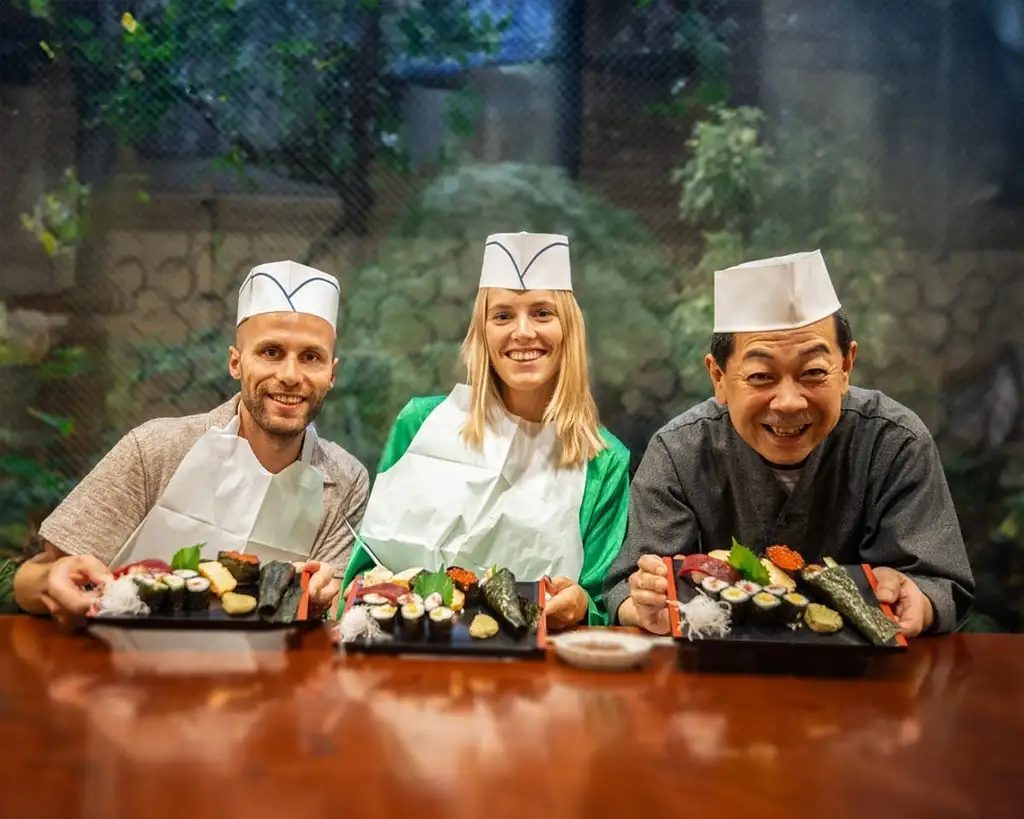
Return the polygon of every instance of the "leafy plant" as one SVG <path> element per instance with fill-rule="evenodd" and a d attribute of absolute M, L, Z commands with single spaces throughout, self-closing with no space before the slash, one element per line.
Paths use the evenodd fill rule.
<path fill-rule="evenodd" d="M 59 189 L 41 194 L 31 213 L 21 213 L 22 226 L 37 238 L 49 256 L 56 257 L 71 255 L 83 236 L 82 213 L 88 202 L 91 192 L 90 185 L 79 183 L 74 168 L 67 168 L 63 173 L 64 186 Z"/>

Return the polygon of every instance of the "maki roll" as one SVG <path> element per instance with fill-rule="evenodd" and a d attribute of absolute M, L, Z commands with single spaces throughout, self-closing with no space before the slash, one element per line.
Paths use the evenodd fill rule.
<path fill-rule="evenodd" d="M 750 596 L 735 586 L 730 586 L 721 591 L 719 599 L 729 605 L 731 614 L 731 624 L 738 625 L 745 621 L 750 604 Z"/>
<path fill-rule="evenodd" d="M 389 604 L 388 598 L 380 594 L 370 592 L 361 597 L 362 602 L 370 606 L 379 606 Z"/>
<path fill-rule="evenodd" d="M 506 568 L 502 568 L 491 575 L 483 585 L 483 594 L 488 607 L 505 622 L 514 636 L 520 637 L 527 631 L 527 625 L 523 616 L 519 597 L 516 591 L 516 581 L 512 572 Z"/>
<path fill-rule="evenodd" d="M 157 613 L 163 606 L 166 600 L 168 589 L 164 583 L 148 576 L 137 574 L 132 576 L 138 588 L 140 600 L 148 606 L 151 613 Z"/>
<path fill-rule="evenodd" d="M 259 560 L 255 555 L 230 551 L 219 551 L 217 559 L 236 580 L 240 585 L 255 584 L 259 580 L 260 566 Z"/>
<path fill-rule="evenodd" d="M 782 611 L 782 601 L 774 595 L 765 591 L 760 591 L 752 597 L 750 603 L 753 622 L 762 627 L 774 625 L 778 622 Z"/>
<path fill-rule="evenodd" d="M 369 613 L 371 617 L 379 626 L 383 632 L 389 633 L 393 633 L 398 609 L 394 606 L 390 605 L 381 605 L 369 607 Z"/>
<path fill-rule="evenodd" d="M 419 603 L 411 602 L 403 605 L 401 609 L 402 626 L 402 633 L 405 638 L 411 640 L 419 640 L 422 636 L 424 615 L 425 611 L 423 605 Z"/>
<path fill-rule="evenodd" d="M 162 582 L 167 590 L 165 601 L 165 606 L 172 612 L 180 612 L 185 609 L 186 601 L 186 591 L 185 587 L 186 581 L 176 574 L 165 575 Z"/>
<path fill-rule="evenodd" d="M 442 605 L 434 608 L 429 612 L 428 623 L 428 632 L 430 640 L 440 642 L 445 642 L 449 640 L 452 630 L 454 619 L 454 615 L 451 609 Z"/>
<path fill-rule="evenodd" d="M 259 574 L 259 586 L 258 609 L 261 616 L 266 617 L 274 613 L 280 605 L 283 596 L 295 575 L 295 567 L 291 562 L 277 561 L 268 561 L 261 566 Z"/>
<path fill-rule="evenodd" d="M 770 593 L 781 599 L 787 594 L 790 593 L 789 587 L 778 584 L 772 584 L 764 587 L 763 591 Z"/>
<path fill-rule="evenodd" d="M 729 588 L 729 584 L 718 578 L 710 576 L 706 576 L 700 585 L 701 590 L 709 597 L 714 600 L 718 600 L 722 591 L 727 588 Z"/>
<path fill-rule="evenodd" d="M 444 606 L 444 601 L 442 595 L 439 593 L 435 592 L 428 595 L 423 601 L 423 607 L 427 613 L 429 613 L 438 608 Z"/>
<path fill-rule="evenodd" d="M 196 577 L 185 581 L 186 608 L 193 611 L 209 609 L 211 596 L 211 584 L 208 579 L 201 577 Z"/>
<path fill-rule="evenodd" d="M 790 593 L 783 596 L 782 600 L 783 610 L 783 617 L 786 623 L 800 622 L 804 617 L 806 611 L 810 603 L 809 599 L 805 595 L 797 593 Z"/>
<path fill-rule="evenodd" d="M 189 569 L 178 569 L 171 574 L 180 578 L 184 581 L 187 581 L 200 575 L 197 571 Z"/>
<path fill-rule="evenodd" d="M 733 585 L 752 598 L 763 590 L 762 586 L 754 582 L 741 580 Z"/>

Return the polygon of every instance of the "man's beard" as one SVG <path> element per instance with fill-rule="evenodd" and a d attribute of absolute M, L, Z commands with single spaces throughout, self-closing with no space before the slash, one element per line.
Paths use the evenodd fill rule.
<path fill-rule="evenodd" d="M 260 387 L 253 394 L 243 388 L 241 392 L 241 400 L 255 423 L 261 430 L 269 436 L 284 441 L 290 441 L 303 435 L 307 426 L 316 418 L 325 400 L 325 395 L 316 395 L 304 396 L 306 404 L 306 411 L 302 424 L 298 428 L 279 426 L 268 413 L 264 399 L 273 394 L 287 394 L 287 390 L 278 390 Z"/>

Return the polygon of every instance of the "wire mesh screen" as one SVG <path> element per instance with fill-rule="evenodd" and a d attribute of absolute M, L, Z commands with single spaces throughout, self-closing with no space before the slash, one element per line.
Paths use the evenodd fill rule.
<path fill-rule="evenodd" d="M 156 416 L 206 412 L 236 392 L 226 366 L 240 280 L 254 264 L 290 258 L 331 272 L 342 281 L 338 381 L 317 422 L 319 433 L 342 444 L 373 471 L 394 415 L 411 396 L 443 393 L 464 376 L 459 356 L 488 233 L 524 230 L 570 235 L 576 291 L 588 323 L 593 383 L 604 423 L 640 458 L 653 431 L 710 392 L 703 361 L 711 325 L 711 270 L 751 258 L 822 246 L 860 343 L 857 379 L 913 406 L 938 437 L 979 567 L 997 526 L 1015 520 L 1022 288 L 1017 284 L 1020 130 L 1024 44 L 1014 22 L 1024 2 L 933 0 L 284 0 L 16 0 L 0 5 L 0 166 L 14 182 L 0 203 L 0 430 L 0 540 L 11 546 L 131 427 Z M 996 580 L 983 607 L 1007 626 L 1021 623 L 1021 597 Z"/>

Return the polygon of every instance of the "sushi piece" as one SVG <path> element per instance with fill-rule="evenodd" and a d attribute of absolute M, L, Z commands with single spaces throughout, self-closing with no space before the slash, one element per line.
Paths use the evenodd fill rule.
<path fill-rule="evenodd" d="M 390 582 L 405 586 L 412 589 L 412 581 L 425 570 L 421 567 L 414 567 L 395 574 L 389 578 Z"/>
<path fill-rule="evenodd" d="M 282 561 L 271 561 L 261 564 L 259 575 L 259 587 L 258 608 L 261 616 L 267 617 L 273 614 L 279 606 L 284 595 L 296 573 L 294 564 Z"/>
<path fill-rule="evenodd" d="M 499 624 L 494 618 L 486 614 L 480 613 L 475 616 L 469 628 L 469 633 L 472 638 L 477 639 L 488 639 L 493 637 L 499 632 Z"/>
<path fill-rule="evenodd" d="M 781 586 L 785 587 L 787 591 L 797 591 L 797 581 L 792 577 L 780 569 L 767 558 L 762 558 L 761 562 L 767 572 L 769 579 L 769 583 L 764 585 Z"/>
<path fill-rule="evenodd" d="M 402 624 L 401 622 L 402 635 L 409 640 L 417 640 L 421 638 L 423 634 L 423 623 L 425 611 L 423 605 L 415 602 L 405 603 L 401 608 L 401 612 Z"/>
<path fill-rule="evenodd" d="M 459 567 L 452 567 L 446 570 L 448 575 L 452 580 L 454 587 L 465 595 L 470 602 L 477 602 L 481 595 L 481 588 L 476 574 L 466 569 Z"/>
<path fill-rule="evenodd" d="M 763 586 L 760 585 L 751 581 L 740 581 L 734 584 L 736 588 L 738 588 L 752 598 L 763 590 Z"/>
<path fill-rule="evenodd" d="M 765 557 L 781 570 L 788 573 L 793 573 L 797 572 L 803 568 L 805 564 L 803 557 L 797 552 L 785 545 L 775 545 L 768 547 L 765 551 Z"/>
<path fill-rule="evenodd" d="M 728 584 L 739 580 L 741 576 L 739 572 L 726 561 L 704 554 L 698 553 L 686 556 L 678 573 L 680 577 L 688 577 L 695 586 L 699 586 L 705 577 L 710 576 L 723 580 Z"/>
<path fill-rule="evenodd" d="M 381 566 L 377 566 L 365 572 L 362 576 L 362 586 L 370 586 L 382 583 L 391 582 L 395 576 L 389 569 Z"/>
<path fill-rule="evenodd" d="M 165 606 L 169 611 L 177 613 L 184 610 L 186 603 L 186 596 L 185 585 L 186 581 L 176 574 L 169 574 L 164 577 L 162 581 L 167 590 L 165 601 Z"/>
<path fill-rule="evenodd" d="M 444 606 L 444 599 L 440 593 L 435 592 L 428 595 L 423 601 L 423 606 L 426 612 L 429 613 L 435 609 Z"/>
<path fill-rule="evenodd" d="M 521 636 L 528 629 L 523 615 L 519 599 L 515 586 L 516 582 L 513 574 L 508 568 L 502 568 L 491 575 L 483 585 L 483 594 L 488 607 L 505 622 L 513 634 L 517 637 Z"/>
<path fill-rule="evenodd" d="M 364 603 L 371 606 L 378 606 L 392 603 L 391 602 L 388 597 L 374 592 L 370 592 L 360 596 L 359 600 Z"/>
<path fill-rule="evenodd" d="M 789 587 L 777 584 L 772 584 L 764 587 L 763 591 L 770 593 L 780 598 L 784 597 L 786 594 L 790 593 Z"/>
<path fill-rule="evenodd" d="M 520 606 L 527 626 L 527 631 L 532 634 L 536 632 L 543 613 L 542 607 L 536 603 L 527 599 L 524 595 L 519 595 Z"/>
<path fill-rule="evenodd" d="M 164 583 L 146 575 L 137 574 L 132 576 L 139 590 L 139 597 L 149 608 L 151 613 L 158 613 L 164 605 L 167 597 L 168 589 Z"/>
<path fill-rule="evenodd" d="M 814 632 L 827 634 L 839 631 L 843 626 L 842 617 L 836 612 L 823 605 L 811 602 L 806 608 L 804 615 L 804 622 Z"/>
<path fill-rule="evenodd" d="M 451 607 L 454 612 L 462 611 L 465 605 L 466 595 L 460 590 L 457 588 L 453 590 Z"/>
<path fill-rule="evenodd" d="M 393 633 L 398 609 L 392 605 L 381 605 L 368 608 L 370 616 L 383 632 L 389 633 Z"/>
<path fill-rule="evenodd" d="M 235 579 L 238 584 L 245 585 L 257 583 L 259 578 L 260 568 L 260 561 L 255 555 L 230 551 L 219 551 L 217 559 Z"/>
<path fill-rule="evenodd" d="M 303 594 L 302 583 L 302 575 L 294 574 L 283 594 L 279 605 L 266 619 L 271 622 L 278 623 L 292 623 L 298 618 L 298 607 Z"/>
<path fill-rule="evenodd" d="M 744 622 L 747 616 L 750 604 L 750 596 L 733 585 L 722 590 L 719 597 L 720 601 L 728 604 L 730 611 L 730 621 L 732 625 L 738 625 Z"/>
<path fill-rule="evenodd" d="M 444 642 L 448 641 L 451 635 L 454 619 L 454 612 L 449 608 L 442 605 L 436 607 L 429 612 L 428 623 L 428 634 L 430 640 L 438 642 Z"/>
<path fill-rule="evenodd" d="M 701 590 L 709 597 L 714 600 L 718 600 L 722 591 L 730 586 L 728 583 L 716 577 L 708 576 L 700 584 Z"/>
<path fill-rule="evenodd" d="M 239 583 L 232 574 L 220 563 L 216 561 L 210 561 L 199 564 L 198 571 L 200 576 L 208 580 L 212 591 L 219 597 L 225 593 L 234 590 Z"/>
<path fill-rule="evenodd" d="M 173 571 L 173 575 L 178 577 L 185 581 L 200 576 L 197 571 L 189 569 L 179 569 Z"/>
<path fill-rule="evenodd" d="M 186 601 L 186 607 L 188 610 L 197 611 L 208 609 L 210 604 L 212 584 L 210 580 L 204 577 L 189 578 L 185 583 Z"/>
<path fill-rule="evenodd" d="M 783 615 L 784 621 L 788 623 L 800 622 L 804 617 L 806 611 L 811 602 L 805 595 L 797 593 L 788 593 L 782 597 Z"/>
<path fill-rule="evenodd" d="M 779 598 L 769 592 L 761 591 L 751 597 L 750 604 L 753 622 L 759 626 L 765 627 L 775 625 L 779 622 L 783 604 Z"/>
<path fill-rule="evenodd" d="M 870 604 L 865 600 L 852 577 L 840 565 L 809 573 L 805 569 L 806 579 L 811 586 L 828 599 L 841 616 L 853 624 L 856 629 L 873 644 L 879 646 L 884 645 L 896 637 L 900 631 L 899 625 L 883 613 L 879 607 Z"/>
<path fill-rule="evenodd" d="M 231 616 L 243 616 L 249 614 L 254 611 L 257 605 L 257 599 L 249 595 L 227 592 L 221 599 L 221 606 L 224 612 Z"/>

